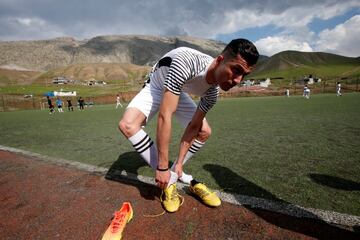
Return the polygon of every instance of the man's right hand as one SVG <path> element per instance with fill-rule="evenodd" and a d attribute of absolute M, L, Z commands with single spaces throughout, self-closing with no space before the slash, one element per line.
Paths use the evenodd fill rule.
<path fill-rule="evenodd" d="M 169 182 L 170 178 L 171 175 L 169 170 L 165 171 L 162 171 L 156 170 L 156 173 L 155 180 L 157 184 L 161 189 L 165 189 L 167 186 Z"/>

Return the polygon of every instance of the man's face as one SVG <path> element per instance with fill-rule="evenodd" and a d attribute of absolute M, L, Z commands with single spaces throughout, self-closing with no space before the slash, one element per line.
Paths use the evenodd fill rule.
<path fill-rule="evenodd" d="M 221 54 L 216 60 L 218 65 L 216 70 L 215 73 L 216 82 L 222 90 L 227 91 L 238 84 L 242 81 L 244 77 L 252 71 L 252 67 L 248 65 L 246 61 L 239 55 L 233 58 L 225 59 Z"/>

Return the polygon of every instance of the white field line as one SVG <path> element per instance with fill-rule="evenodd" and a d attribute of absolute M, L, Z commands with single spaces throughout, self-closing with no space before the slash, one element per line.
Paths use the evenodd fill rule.
<path fill-rule="evenodd" d="M 321 220 L 331 224 L 335 224 L 349 227 L 360 226 L 360 217 L 352 215 L 330 211 L 318 209 L 301 207 L 301 206 L 293 204 L 280 202 L 237 194 L 231 194 L 215 190 L 220 198 L 224 201 L 235 205 L 246 206 L 253 208 L 266 210 L 284 214 L 300 218 L 309 218 Z M 81 170 L 105 176 L 109 169 L 108 168 L 100 167 L 74 161 L 51 157 L 15 148 L 0 145 L 0 150 L 7 151 L 33 157 L 33 159 L 53 163 L 62 166 L 69 166 Z M 138 181 L 149 184 L 155 185 L 154 178 L 130 173 L 123 171 L 113 172 L 117 177 L 124 178 L 124 180 L 129 180 Z M 177 185 L 179 189 L 187 193 L 189 193 L 187 185 L 179 182 Z"/>

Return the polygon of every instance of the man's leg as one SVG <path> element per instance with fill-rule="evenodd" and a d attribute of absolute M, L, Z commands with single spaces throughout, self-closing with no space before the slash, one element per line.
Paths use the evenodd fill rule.
<path fill-rule="evenodd" d="M 153 141 L 145 131 L 140 127 L 145 124 L 146 116 L 139 110 L 135 108 L 128 108 L 125 112 L 122 118 L 119 123 L 119 129 L 123 134 L 132 144 L 135 149 L 148 164 L 155 170 L 157 166 L 157 150 L 155 145 Z"/>
<path fill-rule="evenodd" d="M 146 86 L 130 103 L 123 117 L 119 123 L 120 130 L 123 134 L 133 145 L 136 150 L 149 165 L 155 170 L 157 166 L 158 156 L 156 145 L 142 128 L 143 125 L 153 117 L 159 108 L 162 95 L 162 91 L 150 91 L 149 86 Z M 176 184 L 178 177 L 176 173 L 172 171 L 170 171 L 171 176 L 167 188 L 162 191 L 161 201 L 165 209 L 169 212 L 176 212 L 181 205 L 181 200 L 177 192 Z"/>
<path fill-rule="evenodd" d="M 184 182 L 189 184 L 190 186 L 189 188 L 191 192 L 199 198 L 200 198 L 202 202 L 209 206 L 213 207 L 217 207 L 221 205 L 221 201 L 220 199 L 215 192 L 211 191 L 205 184 L 197 181 L 191 177 L 187 177 L 186 175 L 181 178 Z M 203 146 L 206 140 L 210 137 L 211 133 L 211 129 L 206 119 L 204 119 L 203 122 L 202 128 L 189 150 L 184 161 L 187 160 Z"/>
<path fill-rule="evenodd" d="M 221 205 L 221 201 L 216 193 L 207 188 L 205 184 L 197 181 L 190 175 L 183 172 L 180 180 L 190 185 L 189 190 L 195 195 L 200 198 L 202 202 L 209 206 L 214 207 Z M 192 100 L 187 94 L 181 93 L 177 110 L 175 115 L 184 128 L 189 124 L 197 108 L 196 104 Z M 206 141 L 211 135 L 211 129 L 206 119 L 203 119 L 203 123 L 200 131 L 196 137 L 184 158 L 183 165 L 197 152 L 203 147 Z M 176 161 L 172 167 L 173 170 L 176 163 Z"/>
<path fill-rule="evenodd" d="M 159 108 L 162 96 L 162 90 L 157 90 L 151 89 L 148 85 L 141 90 L 141 91 L 129 104 L 122 118 L 119 123 L 119 129 L 123 134 L 132 144 L 135 149 L 148 164 L 155 170 L 157 166 L 158 154 L 156 145 L 147 133 L 143 130 L 142 126 L 146 125 L 146 122 L 151 120 L 152 118 L 157 112 Z M 169 186 L 177 181 L 177 174 L 171 171 L 171 178 L 169 182 Z"/>
<path fill-rule="evenodd" d="M 211 133 L 211 129 L 209 125 L 206 120 L 205 118 L 203 121 L 203 125 L 201 129 L 201 131 L 196 138 L 187 152 L 183 161 L 183 165 L 196 153 L 203 147 L 207 139 L 210 137 Z M 179 180 L 185 183 L 190 184 L 193 179 L 192 175 L 187 174 L 183 172 L 182 178 L 178 178 L 181 179 Z M 176 162 L 176 160 L 170 169 L 174 170 Z"/>
<path fill-rule="evenodd" d="M 187 93 L 181 93 L 179 101 L 177 110 L 174 114 L 180 123 L 184 128 L 189 124 L 197 108 L 196 104 L 194 102 Z M 211 133 L 211 128 L 205 118 L 200 132 L 192 144 L 187 153 L 184 159 L 183 164 L 184 164 L 197 152 L 204 146 L 206 140 L 210 137 Z M 183 174 L 180 180 L 185 183 L 189 184 L 193 180 L 192 176 L 183 172 Z M 171 168 L 173 171 L 176 163 L 175 161 Z"/>

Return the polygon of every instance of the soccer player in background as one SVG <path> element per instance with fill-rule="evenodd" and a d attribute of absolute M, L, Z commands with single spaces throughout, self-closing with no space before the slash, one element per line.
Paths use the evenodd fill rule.
<path fill-rule="evenodd" d="M 306 85 L 304 86 L 303 97 L 305 97 L 307 99 L 311 98 L 310 97 L 310 90 L 308 86 Z"/>
<path fill-rule="evenodd" d="M 116 109 L 117 109 L 119 105 L 122 109 L 123 106 L 120 101 L 120 97 L 118 93 L 116 99 Z"/>
<path fill-rule="evenodd" d="M 50 110 L 49 114 L 51 114 L 55 113 L 54 106 L 52 103 L 52 101 L 50 97 L 48 96 L 47 95 L 47 99 L 49 110 Z"/>
<path fill-rule="evenodd" d="M 58 112 L 63 112 L 62 106 L 63 104 L 63 100 L 62 102 L 61 98 L 57 97 L 56 103 L 58 110 Z"/>
<path fill-rule="evenodd" d="M 341 86 L 340 82 L 337 82 L 336 90 L 337 96 L 342 96 L 341 91 Z"/>
<path fill-rule="evenodd" d="M 72 102 L 70 98 L 67 99 L 68 111 L 75 111 L 73 109 Z"/>

